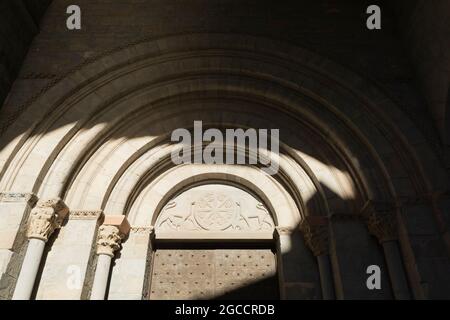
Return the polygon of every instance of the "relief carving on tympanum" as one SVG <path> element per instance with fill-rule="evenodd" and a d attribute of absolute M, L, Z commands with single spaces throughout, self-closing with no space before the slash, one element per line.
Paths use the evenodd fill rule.
<path fill-rule="evenodd" d="M 180 208 L 176 200 L 169 201 L 162 211 L 157 221 L 156 226 L 159 231 L 194 231 L 205 232 L 216 231 L 231 232 L 250 231 L 254 232 L 263 231 L 271 231 L 274 227 L 274 223 L 268 211 L 262 203 L 256 203 L 251 210 L 247 209 L 243 210 L 243 204 L 242 199 L 234 199 L 233 196 L 220 192 L 207 192 L 202 194 L 186 205 Z"/>

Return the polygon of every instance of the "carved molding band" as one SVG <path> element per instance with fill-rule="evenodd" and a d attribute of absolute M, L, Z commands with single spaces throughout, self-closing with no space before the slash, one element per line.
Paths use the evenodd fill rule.
<path fill-rule="evenodd" d="M 63 221 L 68 214 L 69 210 L 62 200 L 58 198 L 54 198 L 56 199 L 42 200 L 38 201 L 36 207 L 32 209 L 30 215 L 27 233 L 28 238 L 34 238 L 42 240 L 46 242 L 54 231 L 56 229 L 60 228 Z"/>
<path fill-rule="evenodd" d="M 154 231 L 154 227 L 150 226 L 151 227 L 139 227 L 135 226 L 130 228 L 130 233 L 145 234 L 150 234 Z"/>
<path fill-rule="evenodd" d="M 275 227 L 275 229 L 278 235 L 290 235 L 295 231 L 291 228 L 287 227 L 286 227 L 279 226 Z"/>
<path fill-rule="evenodd" d="M 32 206 L 37 202 L 37 198 L 35 194 L 31 193 L 26 193 L 6 192 L 0 192 L 0 202 L 28 202 L 29 205 Z"/>
<path fill-rule="evenodd" d="M 172 231 L 225 232 L 244 232 L 248 231 L 255 232 L 271 232 L 274 228 L 274 222 L 268 211 L 262 203 L 257 203 L 254 209 L 243 212 L 241 203 L 230 196 L 219 192 L 207 192 L 199 197 L 188 206 L 178 209 L 176 201 L 170 201 L 163 209 L 155 225 L 158 231 L 168 232 Z"/>
<path fill-rule="evenodd" d="M 343 221 L 356 220 L 360 220 L 360 218 L 361 218 L 359 214 L 351 213 L 331 213 L 330 218 L 331 220 L 336 221 Z"/>
<path fill-rule="evenodd" d="M 91 210 L 93 211 L 87 210 L 78 210 L 76 211 L 71 211 L 69 217 L 70 220 L 97 220 L 103 217 L 103 212 L 100 210 Z"/>
<path fill-rule="evenodd" d="M 303 235 L 306 244 L 315 256 L 319 256 L 324 255 L 329 253 L 329 235 L 328 226 L 326 222 L 326 218 L 320 217 L 306 217 L 300 224 L 300 229 Z"/>
<path fill-rule="evenodd" d="M 115 252 L 120 249 L 122 240 L 124 236 L 120 231 L 118 227 L 113 225 L 103 225 L 99 227 L 97 239 L 97 248 L 96 252 L 98 255 L 103 254 L 108 256 L 113 257 Z"/>

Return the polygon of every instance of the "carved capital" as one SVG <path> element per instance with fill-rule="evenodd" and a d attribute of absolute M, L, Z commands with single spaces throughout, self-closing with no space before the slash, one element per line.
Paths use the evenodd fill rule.
<path fill-rule="evenodd" d="M 121 215 L 106 215 L 103 224 L 99 228 L 97 240 L 97 254 L 104 254 L 113 257 L 115 252 L 121 248 L 121 242 L 130 231 L 130 226 L 125 216 Z"/>
<path fill-rule="evenodd" d="M 61 225 L 70 210 L 68 208 L 60 198 L 54 198 L 56 199 L 43 200 L 39 200 L 36 206 L 31 210 L 29 221 L 27 233 L 28 238 L 33 238 L 40 239 L 46 242 L 54 231 L 55 230 L 61 227 Z"/>
<path fill-rule="evenodd" d="M 378 240 L 381 243 L 388 241 L 396 240 L 398 238 L 396 218 L 393 210 L 377 210 L 375 206 L 372 203 L 368 202 L 363 208 L 361 212 L 362 217 L 364 221 L 368 228 L 370 234 L 374 235 Z"/>
<path fill-rule="evenodd" d="M 329 250 L 329 242 L 327 218 L 323 217 L 306 217 L 300 224 L 300 229 L 304 237 L 306 244 L 316 257 L 317 256 L 328 254 Z"/>
<path fill-rule="evenodd" d="M 124 238 L 124 234 L 120 232 L 119 227 L 112 225 L 103 225 L 99 227 L 97 241 L 97 251 L 96 251 L 98 255 L 103 254 L 113 257 L 115 252 L 120 249 L 122 239 Z"/>

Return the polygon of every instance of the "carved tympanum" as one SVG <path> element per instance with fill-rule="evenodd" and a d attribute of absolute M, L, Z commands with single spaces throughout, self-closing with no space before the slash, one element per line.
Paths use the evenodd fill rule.
<path fill-rule="evenodd" d="M 235 220 L 239 210 L 239 205 L 226 195 L 219 193 L 208 193 L 192 203 L 192 209 L 194 218 L 198 225 L 205 230 L 225 230 L 231 226 Z"/>
<path fill-rule="evenodd" d="M 274 223 L 268 211 L 262 203 L 257 203 L 252 210 L 242 210 L 242 204 L 231 196 L 220 192 L 208 192 L 202 194 L 189 204 L 189 206 L 178 206 L 177 201 L 170 201 L 163 209 L 156 223 L 157 228 L 161 231 L 232 231 L 236 232 L 243 231 L 269 231 L 274 229 Z"/>

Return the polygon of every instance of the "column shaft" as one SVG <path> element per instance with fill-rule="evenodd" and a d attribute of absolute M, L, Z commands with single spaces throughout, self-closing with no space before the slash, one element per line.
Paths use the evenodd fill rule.
<path fill-rule="evenodd" d="M 106 295 L 111 266 L 111 261 L 115 254 L 121 247 L 121 241 L 128 233 L 130 229 L 129 223 L 124 215 L 110 215 L 105 217 L 104 223 L 99 227 L 97 239 L 97 251 L 98 259 L 90 300 L 104 300 Z"/>
<path fill-rule="evenodd" d="M 334 289 L 332 272 L 330 259 L 328 254 L 318 255 L 317 258 L 318 264 L 322 291 L 322 295 L 324 300 L 335 300 L 335 294 Z"/>
<path fill-rule="evenodd" d="M 31 296 L 37 274 L 45 246 L 45 241 L 38 239 L 33 238 L 29 240 L 27 251 L 25 255 L 20 273 L 17 281 L 15 290 L 12 299 L 15 300 L 29 300 Z"/>
<path fill-rule="evenodd" d="M 318 263 L 322 294 L 322 298 L 325 300 L 335 300 L 335 294 L 333 276 L 329 254 L 329 238 L 328 219 L 323 216 L 309 216 L 304 218 L 300 225 L 300 230 L 302 231 L 306 244 L 310 249 L 316 258 Z"/>
<path fill-rule="evenodd" d="M 368 201 L 364 206 L 362 210 L 362 215 L 366 222 L 369 232 L 376 237 L 383 248 L 386 263 L 393 292 L 396 299 L 402 300 L 411 298 L 409 289 L 401 256 L 400 249 L 398 245 L 398 230 L 395 205 L 389 205 Z"/>
<path fill-rule="evenodd" d="M 112 257 L 108 255 L 104 254 L 99 254 L 97 264 L 90 300 L 104 300 L 105 298 L 108 281 L 110 270 Z"/>
<path fill-rule="evenodd" d="M 287 293 L 284 285 L 286 281 L 285 276 L 283 260 L 283 256 L 291 251 L 292 246 L 291 239 L 291 230 L 286 228 L 282 228 L 276 227 L 277 233 L 276 232 L 277 237 L 277 256 L 276 254 L 278 269 L 278 277 L 280 288 L 280 298 L 283 300 L 287 299 Z"/>
<path fill-rule="evenodd" d="M 12 299 L 30 299 L 32 291 L 40 264 L 45 245 L 51 235 L 55 230 L 60 228 L 62 223 L 69 211 L 67 207 L 60 198 L 55 198 L 46 200 L 39 200 L 35 208 L 31 210 L 28 223 L 27 234 L 29 241 L 27 249 Z"/>
<path fill-rule="evenodd" d="M 409 289 L 405 275 L 403 264 L 398 246 L 398 242 L 394 240 L 382 242 L 382 244 L 387 265 L 390 279 L 395 298 L 399 300 L 404 300 L 411 299 Z"/>

